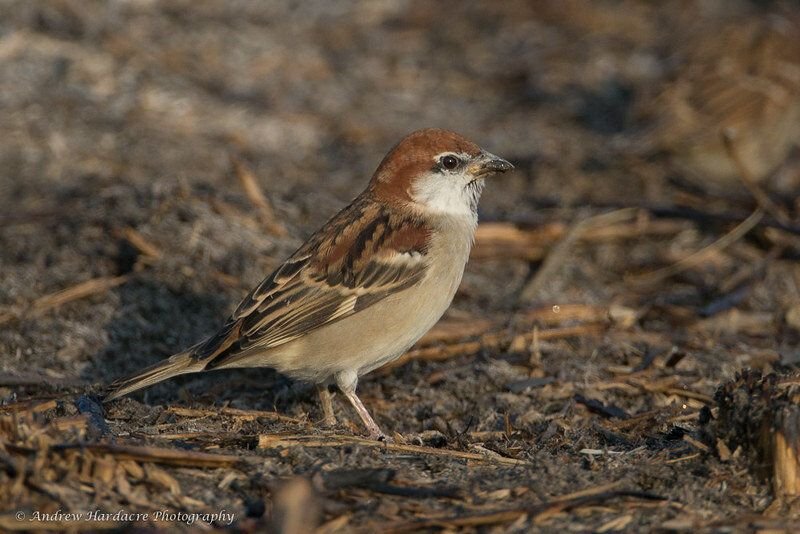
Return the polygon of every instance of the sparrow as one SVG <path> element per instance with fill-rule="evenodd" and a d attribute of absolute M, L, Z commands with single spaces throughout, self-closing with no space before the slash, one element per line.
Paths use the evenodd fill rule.
<path fill-rule="evenodd" d="M 329 386 L 335 384 L 352 405 L 372 439 L 387 439 L 355 392 L 359 377 L 399 357 L 432 327 L 449 307 L 463 276 L 477 225 L 477 207 L 487 176 L 512 170 L 514 166 L 456 133 L 441 129 L 421 129 L 406 136 L 383 158 L 365 190 L 305 242 L 281 266 L 257 285 L 242 301 L 218 332 L 189 348 L 135 374 L 112 383 L 105 402 L 179 375 L 231 368 L 270 367 L 295 380 L 316 384 L 326 425 L 336 424 Z"/>
<path fill-rule="evenodd" d="M 676 54 L 680 60 L 672 81 L 660 87 L 656 98 L 643 98 L 635 110 L 636 115 L 654 126 L 647 138 L 655 152 L 666 151 L 681 174 L 703 189 L 724 193 L 740 185 L 740 171 L 726 149 L 722 135 L 731 135 L 737 152 L 755 181 L 764 182 L 785 160 L 794 146 L 800 142 L 800 17 L 793 13 L 775 12 L 734 18 L 714 32 L 709 32 L 707 26 L 690 25 Z"/>

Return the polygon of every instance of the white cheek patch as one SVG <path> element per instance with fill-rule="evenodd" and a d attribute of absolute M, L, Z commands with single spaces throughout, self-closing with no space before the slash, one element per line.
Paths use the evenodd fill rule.
<path fill-rule="evenodd" d="M 444 176 L 437 174 L 430 174 L 418 180 L 413 190 L 414 199 L 428 211 L 450 215 L 474 217 L 478 199 L 483 188 L 483 180 L 478 180 L 469 185 L 469 177 L 456 175 Z"/>

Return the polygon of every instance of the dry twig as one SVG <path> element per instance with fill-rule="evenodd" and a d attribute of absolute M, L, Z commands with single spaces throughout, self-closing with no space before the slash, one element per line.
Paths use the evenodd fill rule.
<path fill-rule="evenodd" d="M 70 302 L 105 292 L 128 281 L 128 275 L 114 277 L 104 277 L 96 278 L 85 281 L 63 290 L 36 299 L 30 306 L 26 314 L 29 316 L 37 316 L 59 307 Z M 15 318 L 14 314 L 8 313 L 0 314 L 0 325 Z"/>
<path fill-rule="evenodd" d="M 230 160 L 235 173 L 239 179 L 248 198 L 253 205 L 257 208 L 262 225 L 268 233 L 278 236 L 283 236 L 289 234 L 284 225 L 279 221 L 269 200 L 261 189 L 253 172 L 244 161 L 232 154 Z"/>
<path fill-rule="evenodd" d="M 673 264 L 649 273 L 629 277 L 630 282 L 644 285 L 656 283 L 686 270 L 704 261 L 709 255 L 723 250 L 740 239 L 756 226 L 762 220 L 764 213 L 762 209 L 758 208 L 746 219 L 729 232 L 710 245 L 693 253 Z"/>
<path fill-rule="evenodd" d="M 439 361 L 465 355 L 473 354 L 483 349 L 495 349 L 515 343 L 524 343 L 528 345 L 532 342 L 535 334 L 539 341 L 596 335 L 608 328 L 604 324 L 593 323 L 590 324 L 540 330 L 515 336 L 508 330 L 487 333 L 479 340 L 448 344 L 442 346 L 424 347 L 410 350 L 399 358 L 381 368 L 377 373 L 383 373 L 414 360 Z"/>
<path fill-rule="evenodd" d="M 202 409 L 174 406 L 170 406 L 164 410 L 168 412 L 183 417 L 201 417 L 228 416 L 247 421 L 255 420 L 261 418 L 280 421 L 297 424 L 303 424 L 305 421 L 270 411 L 254 410 L 245 410 L 226 407 L 215 409 Z"/>
<path fill-rule="evenodd" d="M 490 455 L 413 445 L 409 445 L 383 442 L 354 436 L 334 435 L 329 434 L 324 436 L 300 435 L 263 434 L 259 436 L 258 448 L 263 449 L 281 448 L 299 446 L 312 448 L 327 447 L 340 447 L 356 445 L 371 448 L 378 448 L 389 452 L 419 454 L 509 465 L 529 465 L 528 462 L 495 454 Z"/>
<path fill-rule="evenodd" d="M 552 277 L 557 270 L 564 262 L 570 250 L 589 228 L 603 228 L 635 217 L 638 210 L 630 207 L 612 212 L 582 219 L 573 224 L 567 233 L 549 253 L 533 279 L 528 282 L 520 293 L 518 302 L 526 302 L 532 300 L 539 293 L 541 289 Z"/>
<path fill-rule="evenodd" d="M 407 532 L 435 528 L 475 527 L 505 523 L 519 519 L 525 516 L 534 524 L 541 524 L 557 514 L 587 506 L 596 506 L 615 499 L 629 498 L 647 501 L 664 501 L 663 497 L 646 492 L 619 490 L 608 490 L 607 487 L 617 487 L 619 483 L 612 483 L 562 496 L 541 504 L 531 505 L 508 509 L 470 514 L 430 517 L 412 521 L 406 521 L 388 525 L 382 531 L 387 532 Z"/>
<path fill-rule="evenodd" d="M 90 443 L 88 444 L 68 444 L 51 446 L 54 451 L 63 450 L 84 449 L 103 454 L 110 454 L 118 460 L 131 460 L 141 462 L 148 462 L 166 465 L 189 467 L 213 468 L 220 467 L 230 467 L 242 461 L 240 457 L 234 455 L 214 454 L 187 450 L 108 443 Z"/>
<path fill-rule="evenodd" d="M 162 253 L 159 247 L 151 242 L 138 231 L 131 227 L 127 227 L 120 231 L 121 237 L 125 238 L 128 242 L 142 254 L 153 259 L 158 259 Z"/>
<path fill-rule="evenodd" d="M 479 225 L 476 234 L 475 246 L 471 254 L 471 260 L 500 259 L 519 259 L 529 261 L 538 261 L 546 257 L 550 249 L 567 235 L 569 229 L 565 224 L 558 222 L 545 224 L 529 229 L 524 229 L 510 223 L 483 223 Z M 676 234 L 691 227 L 691 223 L 685 220 L 665 219 L 654 219 L 642 217 L 629 222 L 613 223 L 598 227 L 585 227 L 576 240 L 594 243 L 653 236 L 667 236 Z M 622 208 L 612 213 L 624 212 L 644 213 L 640 208 Z"/>

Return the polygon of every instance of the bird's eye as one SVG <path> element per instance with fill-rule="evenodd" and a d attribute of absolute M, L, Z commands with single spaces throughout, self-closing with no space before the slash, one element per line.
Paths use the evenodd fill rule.
<path fill-rule="evenodd" d="M 453 170 L 458 166 L 459 162 L 458 158 L 451 155 L 447 155 L 441 158 L 441 164 L 445 169 L 449 170 Z"/>

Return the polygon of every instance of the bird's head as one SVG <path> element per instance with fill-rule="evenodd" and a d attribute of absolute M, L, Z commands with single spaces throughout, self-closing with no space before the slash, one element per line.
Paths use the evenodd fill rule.
<path fill-rule="evenodd" d="M 435 213 L 474 216 L 486 177 L 513 169 L 513 164 L 484 150 L 459 134 L 446 130 L 432 128 L 415 131 L 404 138 L 386 155 L 373 176 L 369 187 L 380 200 L 410 204 L 423 213 Z"/>

